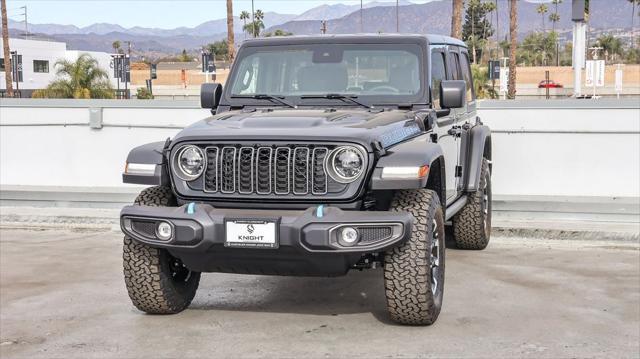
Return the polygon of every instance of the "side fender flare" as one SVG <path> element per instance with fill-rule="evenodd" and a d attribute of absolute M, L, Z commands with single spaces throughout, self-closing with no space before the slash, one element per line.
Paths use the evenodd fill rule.
<path fill-rule="evenodd" d="M 465 182 L 465 191 L 469 192 L 473 192 L 477 191 L 479 187 L 483 157 L 486 155 L 488 160 L 491 160 L 491 132 L 488 126 L 480 125 L 475 125 L 469 132 L 469 141 L 467 161 L 467 168 Z"/>
<path fill-rule="evenodd" d="M 130 151 L 127 157 L 127 165 L 123 177 L 123 183 L 151 185 L 159 185 L 164 186 L 169 184 L 170 182 L 166 164 L 164 160 L 163 150 L 165 145 L 165 141 L 160 141 L 146 144 L 135 148 Z M 135 165 L 139 165 L 137 170 Z"/>
<path fill-rule="evenodd" d="M 382 172 L 384 167 L 420 167 L 426 165 L 431 167 L 433 162 L 444 156 L 441 148 L 438 144 L 430 142 L 428 135 L 422 135 L 410 140 L 399 144 L 387 150 L 386 154 L 378 160 L 373 172 L 370 184 L 372 190 L 390 190 L 405 189 L 424 188 L 428 180 L 428 176 L 421 178 L 382 178 Z M 438 173 L 440 172 L 440 168 L 438 168 Z"/>

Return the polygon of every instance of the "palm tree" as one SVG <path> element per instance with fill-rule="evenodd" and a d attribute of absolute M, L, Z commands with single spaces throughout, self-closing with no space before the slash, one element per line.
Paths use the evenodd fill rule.
<path fill-rule="evenodd" d="M 560 21 L 560 16 L 558 10 L 558 5 L 564 1 L 562 0 L 552 0 L 552 4 L 554 5 L 554 13 L 550 14 L 549 18 L 553 25 L 553 32 L 555 32 L 556 28 L 556 23 Z M 559 53 L 559 44 L 557 40 L 556 42 L 556 66 L 560 66 Z"/>
<path fill-rule="evenodd" d="M 263 23 L 264 15 L 264 14 L 262 10 L 259 9 L 255 11 L 254 15 L 254 19 L 251 23 L 247 24 L 243 27 L 243 30 L 245 30 L 253 35 L 253 37 L 258 37 L 260 34 L 261 30 L 265 28 L 264 21 Z"/>
<path fill-rule="evenodd" d="M 243 30 L 245 38 L 246 40 L 246 33 L 245 29 L 247 26 L 247 21 L 250 17 L 251 16 L 249 12 L 247 11 L 242 11 L 239 17 L 243 22 Z"/>
<path fill-rule="evenodd" d="M 616 60 L 617 56 L 622 54 L 622 48 L 623 48 L 621 40 L 611 35 L 603 35 L 598 38 L 596 42 L 597 46 L 602 48 L 605 53 L 605 58 L 607 61 L 612 60 Z"/>
<path fill-rule="evenodd" d="M 55 65 L 57 69 L 56 73 L 57 79 L 50 83 L 46 90 L 47 97 L 60 98 L 74 98 L 78 99 L 101 98 L 114 98 L 114 91 L 109 80 L 107 71 L 99 67 L 98 61 L 87 53 L 80 55 L 76 61 L 72 62 L 68 60 L 58 60 Z"/>
<path fill-rule="evenodd" d="M 540 14 L 541 14 L 542 20 L 542 24 L 543 32 L 546 32 L 545 25 L 545 15 L 548 11 L 548 6 L 544 4 L 540 4 L 536 9 L 537 13 Z"/>
<path fill-rule="evenodd" d="M 233 0 L 226 0 L 227 14 L 227 32 L 228 54 L 229 62 L 233 62 L 235 58 L 234 30 L 233 21 Z"/>
<path fill-rule="evenodd" d="M 462 35 L 462 16 L 464 5 L 464 0 L 453 0 L 452 18 L 451 29 L 451 37 L 460 39 Z"/>
<path fill-rule="evenodd" d="M 255 20 L 260 21 L 262 21 L 263 20 L 265 15 L 264 14 L 262 10 L 258 9 L 255 13 Z"/>
<path fill-rule="evenodd" d="M 553 22 L 552 23 L 552 31 L 555 32 L 556 23 L 559 22 L 560 18 L 560 15 L 557 13 L 551 13 L 549 16 L 549 21 Z"/>
<path fill-rule="evenodd" d="M 10 59 L 11 57 L 9 45 L 8 21 L 7 17 L 7 13 L 6 0 L 0 0 L 1 13 L 2 33 L 5 76 L 6 93 L 8 97 L 13 97 L 12 71 Z"/>
<path fill-rule="evenodd" d="M 516 94 L 516 59 L 517 37 L 517 0 L 509 0 L 510 8 L 510 40 L 511 42 L 509 52 L 509 66 L 508 89 L 508 98 L 514 99 Z"/>
<path fill-rule="evenodd" d="M 631 27 L 632 33 L 634 28 L 634 23 L 635 11 L 636 5 L 640 4 L 640 0 L 627 0 L 632 4 Z"/>
<path fill-rule="evenodd" d="M 112 48 L 113 48 L 115 53 L 121 53 L 121 42 L 116 40 L 112 44 Z"/>

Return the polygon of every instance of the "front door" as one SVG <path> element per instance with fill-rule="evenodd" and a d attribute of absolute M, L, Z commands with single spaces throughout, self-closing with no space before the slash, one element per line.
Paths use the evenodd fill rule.
<path fill-rule="evenodd" d="M 446 182 L 446 198 L 447 204 L 451 203 L 458 195 L 457 186 L 457 180 L 455 176 L 458 163 L 460 143 L 457 133 L 457 110 L 452 110 L 448 116 L 438 118 L 435 129 L 438 139 L 438 143 L 441 147 L 443 151 L 445 160 Z M 442 80 L 452 79 L 451 70 L 453 66 L 448 54 L 446 46 L 433 46 L 431 53 L 431 83 L 433 104 L 435 109 L 440 109 L 440 103 L 439 99 L 440 91 L 440 84 Z M 456 75 L 458 74 L 456 69 Z"/>

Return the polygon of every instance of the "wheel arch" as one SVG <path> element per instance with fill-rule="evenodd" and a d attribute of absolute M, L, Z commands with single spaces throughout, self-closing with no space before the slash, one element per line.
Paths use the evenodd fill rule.
<path fill-rule="evenodd" d="M 430 142 L 426 134 L 399 144 L 387 150 L 387 153 L 378 160 L 375 166 L 370 182 L 370 188 L 373 190 L 396 190 L 425 188 L 430 185 L 440 190 L 436 190 L 441 200 L 444 198 L 445 185 L 446 181 L 444 175 L 444 155 L 442 149 L 439 144 Z M 429 169 L 427 176 L 421 177 L 409 178 L 391 178 L 382 176 L 383 168 L 388 167 L 422 167 L 427 165 Z"/>
<path fill-rule="evenodd" d="M 464 188 L 465 192 L 475 192 L 479 187 L 482 164 L 482 160 L 485 156 L 491 163 L 492 149 L 491 132 L 488 126 L 480 125 L 475 125 L 469 132 L 469 141 L 470 141 L 466 167 L 467 169 L 464 181 Z"/>
<path fill-rule="evenodd" d="M 164 158 L 163 152 L 165 145 L 164 141 L 150 143 L 136 147 L 130 151 L 127 157 L 125 171 L 122 175 L 123 183 L 151 185 L 164 186 L 168 186 L 170 182 L 167 167 Z M 136 171 L 129 167 L 133 164 L 138 165 L 150 165 L 148 171 Z"/>

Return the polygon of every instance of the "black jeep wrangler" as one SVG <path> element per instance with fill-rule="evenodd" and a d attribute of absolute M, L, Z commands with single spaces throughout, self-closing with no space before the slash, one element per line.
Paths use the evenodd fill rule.
<path fill-rule="evenodd" d="M 484 249 L 489 242 L 491 223 L 491 131 L 477 118 L 468 51 L 463 42 L 448 37 L 411 35 L 354 35 L 346 36 L 288 37 L 249 40 L 243 43 L 225 85 L 203 84 L 200 103 L 214 115 L 181 131 L 175 138 L 138 147 L 129 153 L 123 182 L 150 185 L 121 214 L 121 226 L 124 233 L 124 276 L 130 298 L 137 308 L 148 313 L 176 313 L 185 309 L 195 296 L 202 271 L 275 275 L 340 276 L 353 269 L 383 268 L 388 310 L 392 319 L 400 323 L 426 325 L 435 322 L 442 305 L 445 265 L 445 226 L 451 226 L 454 244 L 463 249 Z"/>

